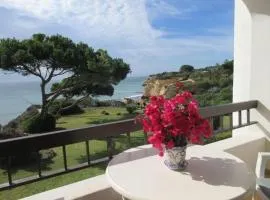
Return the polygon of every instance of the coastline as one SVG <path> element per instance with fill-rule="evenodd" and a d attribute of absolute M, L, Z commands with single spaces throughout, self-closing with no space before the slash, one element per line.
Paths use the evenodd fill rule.
<path fill-rule="evenodd" d="M 0 124 L 3 125 L 7 124 L 11 120 L 15 118 L 19 115 L 26 110 L 26 108 L 34 104 L 40 104 L 41 101 L 40 94 L 39 82 L 34 80 L 35 81 L 14 82 L 0 83 L 0 94 L 4 94 L 0 100 L 0 106 L 1 104 L 0 113 Z M 121 82 L 115 87 L 115 91 L 113 96 L 109 97 L 110 96 L 102 96 L 96 98 L 102 100 L 123 100 L 124 97 L 128 97 L 133 95 L 137 95 L 143 92 L 143 83 L 147 77 L 128 77 Z"/>

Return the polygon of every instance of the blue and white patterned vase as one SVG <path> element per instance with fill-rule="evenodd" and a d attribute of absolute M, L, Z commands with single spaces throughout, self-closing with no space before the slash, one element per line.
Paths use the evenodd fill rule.
<path fill-rule="evenodd" d="M 188 164 L 188 163 L 186 160 L 186 152 L 187 146 L 183 146 L 181 147 L 174 147 L 171 149 L 166 149 L 165 152 L 164 158 L 164 162 L 167 167 L 172 170 L 185 170 Z"/>

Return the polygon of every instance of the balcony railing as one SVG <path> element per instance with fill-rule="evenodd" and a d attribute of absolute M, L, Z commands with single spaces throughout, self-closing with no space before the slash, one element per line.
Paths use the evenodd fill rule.
<path fill-rule="evenodd" d="M 134 123 L 134 119 L 126 120 L 83 128 L 59 131 L 11 139 L 4 140 L 0 141 L 0 157 L 5 157 L 7 161 L 6 171 L 7 175 L 7 182 L 0 185 L 0 190 L 2 190 L 37 181 L 66 173 L 86 168 L 101 162 L 107 161 L 113 157 L 117 152 L 115 149 L 114 140 L 118 137 L 125 137 L 127 145 L 127 147 L 131 147 L 132 132 L 141 130 L 141 125 Z M 255 121 L 251 121 L 250 114 L 250 110 L 256 108 L 257 108 L 258 101 L 250 101 L 246 102 L 237 103 L 201 108 L 200 112 L 203 117 L 209 119 L 212 123 L 215 135 L 216 134 L 251 125 L 256 123 Z M 41 168 L 41 158 L 38 159 L 36 164 L 37 168 L 36 175 L 21 179 L 13 180 L 12 171 L 13 167 L 12 162 L 12 157 L 21 155 L 28 152 L 38 152 L 44 149 L 53 148 L 56 147 L 62 147 L 63 161 L 63 169 L 46 173 L 43 172 Z M 87 158 L 87 162 L 74 166 L 68 166 L 67 145 L 85 142 L 85 153 Z M 107 144 L 107 156 L 95 160 L 91 159 L 91 153 L 89 143 L 92 140 L 105 140 Z M 238 113 L 238 124 L 234 127 L 232 120 L 233 113 Z M 145 136 L 143 143 L 147 143 Z M 213 124 L 218 121 L 218 125 Z"/>

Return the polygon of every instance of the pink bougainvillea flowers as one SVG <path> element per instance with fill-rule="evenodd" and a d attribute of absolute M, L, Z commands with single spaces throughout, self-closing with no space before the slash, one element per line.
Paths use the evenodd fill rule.
<path fill-rule="evenodd" d="M 170 149 L 174 147 L 180 146 L 184 146 L 188 143 L 202 144 L 204 139 L 212 136 L 212 130 L 208 120 L 204 119 L 200 116 L 198 102 L 194 99 L 192 94 L 188 91 L 181 91 L 172 98 L 166 99 L 162 96 L 152 96 L 149 103 L 145 107 L 143 115 L 139 117 L 141 123 L 142 123 L 144 132 L 149 135 L 148 140 L 153 146 L 159 150 L 159 155 L 163 157 L 164 149 Z M 183 87 L 183 83 L 177 83 L 176 86 L 177 88 Z"/>

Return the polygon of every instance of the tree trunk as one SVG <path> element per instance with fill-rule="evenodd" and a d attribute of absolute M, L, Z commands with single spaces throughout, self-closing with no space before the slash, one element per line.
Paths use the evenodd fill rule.
<path fill-rule="evenodd" d="M 42 83 L 40 85 L 41 89 L 42 101 L 41 114 L 40 112 L 41 116 L 43 116 L 47 114 L 47 104 L 46 93 L 45 88 L 46 84 L 43 80 Z"/>

